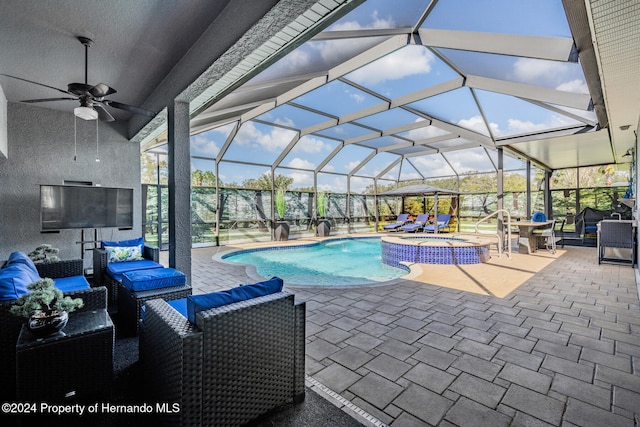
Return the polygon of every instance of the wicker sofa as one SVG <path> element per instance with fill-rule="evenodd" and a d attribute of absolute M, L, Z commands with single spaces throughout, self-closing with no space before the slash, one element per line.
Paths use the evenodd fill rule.
<path fill-rule="evenodd" d="M 23 318 L 13 315 L 8 311 L 15 301 L 0 301 L 0 364 L 3 368 L 0 372 L 0 377 L 2 385 L 0 394 L 4 401 L 15 399 L 15 346 L 21 327 L 24 322 Z M 60 261 L 51 263 L 35 264 L 40 277 L 53 279 L 70 278 L 83 275 L 83 263 L 82 259 Z M 64 295 L 74 298 L 81 298 L 85 305 L 76 312 L 90 311 L 101 309 L 107 309 L 107 289 L 103 286 L 65 292 Z M 4 266 L 5 262 L 1 261 L 0 266 Z"/>
<path fill-rule="evenodd" d="M 197 425 L 220 426 L 241 425 L 276 407 L 291 402 L 301 402 L 304 398 L 305 302 L 294 303 L 294 295 L 282 291 L 202 311 L 196 314 L 196 323 L 192 323 L 171 305 L 177 302 L 158 299 L 147 302 L 143 319 L 140 326 L 140 361 L 146 388 L 152 400 L 180 404 L 180 413 L 158 420 L 169 425 Z"/>

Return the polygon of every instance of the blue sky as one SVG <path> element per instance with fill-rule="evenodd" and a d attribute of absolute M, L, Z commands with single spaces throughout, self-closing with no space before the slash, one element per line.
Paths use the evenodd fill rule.
<path fill-rule="evenodd" d="M 443 151 L 409 158 L 425 177 L 449 176 L 455 173 L 493 170 L 490 157 L 480 145 L 460 151 L 447 151 L 452 146 L 475 143 L 455 129 L 468 130 L 484 138 L 493 137 L 497 139 L 570 126 L 584 126 L 583 122 L 522 99 L 482 89 L 459 88 L 405 104 L 405 108 L 395 108 L 319 130 L 313 134 L 302 136 L 280 163 L 276 172 L 294 177 L 294 188 L 313 186 L 313 171 L 345 141 L 361 138 L 376 138 L 361 142 L 362 146 L 348 143 L 321 168 L 318 178 L 318 188 L 338 192 L 347 192 L 347 175 L 378 148 L 382 149 L 351 179 L 351 191 L 361 191 L 398 159 L 397 155 L 384 151 L 388 145 L 397 144 L 401 153 L 414 153 L 413 141 L 433 141 L 432 146 Z M 408 44 L 344 75 L 345 81 L 333 80 L 292 100 L 293 105 L 285 104 L 243 123 L 220 163 L 221 181 L 239 183 L 269 172 L 271 165 L 297 136 L 297 131 L 384 104 L 420 90 L 432 88 L 461 78 L 458 72 L 577 94 L 588 93 L 580 64 L 440 48 Z M 440 0 L 423 24 L 422 28 L 540 36 L 571 37 L 560 0 Z M 308 41 L 249 82 L 247 86 L 277 81 L 298 74 L 325 72 L 347 59 L 376 45 L 388 37 L 370 37 L 345 40 Z M 369 0 L 327 29 L 331 31 L 412 27 L 430 2 L 426 0 Z M 231 123 L 192 137 L 192 155 L 216 158 L 233 128 Z M 415 179 L 421 176 L 405 163 L 393 168 L 381 177 L 395 180 L 402 169 L 401 179 Z M 213 162 L 193 159 L 193 168 L 213 171 Z M 392 136 L 380 134 L 403 125 L 415 127 Z M 594 113 L 562 108 L 594 122 Z M 514 159 L 507 159 L 507 168 L 523 168 L 525 163 Z M 439 121 L 427 127 L 423 114 Z M 258 163 L 265 166 L 242 165 L 224 160 Z"/>

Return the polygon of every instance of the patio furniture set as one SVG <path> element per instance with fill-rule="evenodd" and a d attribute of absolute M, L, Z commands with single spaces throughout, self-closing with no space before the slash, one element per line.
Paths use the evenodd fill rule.
<path fill-rule="evenodd" d="M 22 253 L 13 253 L 0 270 L 0 361 L 6 369 L 0 371 L 5 386 L 2 392 L 3 400 L 62 402 L 93 401 L 97 398 L 105 398 L 113 377 L 113 356 L 116 326 L 127 334 L 139 334 L 140 364 L 148 400 L 180 405 L 180 412 L 163 416 L 158 422 L 173 425 L 241 425 L 279 405 L 304 400 L 305 304 L 294 300 L 294 296 L 282 290 L 283 282 L 279 278 L 209 294 L 192 295 L 184 273 L 158 264 L 158 249 L 145 247 L 141 238 L 118 242 L 103 242 L 102 247 L 94 250 L 94 279 L 92 288 L 83 275 L 82 259 L 35 265 Z M 65 296 L 82 297 L 85 307 L 69 315 L 69 322 L 61 333 L 45 337 L 34 337 L 23 325 L 24 321 L 9 313 L 9 308 L 20 295 L 28 292 L 25 286 L 41 277 L 52 277 Z M 115 328 L 108 311 L 110 301 L 118 304 Z"/>
<path fill-rule="evenodd" d="M 437 220 L 434 222 L 430 222 L 428 214 L 418 214 L 414 220 L 409 220 L 409 214 L 399 214 L 395 223 L 387 224 L 382 228 L 386 231 L 393 231 L 397 232 L 401 231 L 406 232 L 424 232 L 433 233 L 448 228 L 451 218 L 451 214 L 438 214 Z"/>

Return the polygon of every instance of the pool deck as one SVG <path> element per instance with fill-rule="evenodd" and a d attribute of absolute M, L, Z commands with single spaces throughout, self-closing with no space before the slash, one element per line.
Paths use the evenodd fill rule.
<path fill-rule="evenodd" d="M 632 426 L 640 424 L 640 309 L 635 270 L 628 265 L 598 264 L 596 248 L 566 247 L 553 255 L 543 250 L 531 255 L 498 256 L 494 251 L 489 263 L 474 265 L 413 265 L 411 274 L 388 285 L 336 289 L 285 287 L 307 303 L 307 331 L 306 359 L 307 385 L 366 426 L 444 426 Z M 205 293 L 253 281 L 242 266 L 213 261 L 214 257 L 233 248 L 274 245 L 269 243 L 193 249 L 192 256 L 193 293 Z M 285 243 L 296 244 L 316 239 L 302 239 Z"/>

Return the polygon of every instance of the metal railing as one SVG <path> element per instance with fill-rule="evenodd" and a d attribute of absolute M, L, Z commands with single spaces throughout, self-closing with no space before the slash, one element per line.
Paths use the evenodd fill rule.
<path fill-rule="evenodd" d="M 491 218 L 501 213 L 505 213 L 507 217 L 507 240 L 508 256 L 511 260 L 512 254 L 512 248 L 511 225 L 511 217 L 510 212 L 504 209 L 499 209 L 476 222 L 475 227 L 475 232 L 478 234 L 487 234 L 494 235 L 494 233 L 484 233 L 479 230 L 479 224 L 487 221 Z M 504 229 L 504 222 L 502 222 L 503 226 L 502 231 L 499 227 L 501 223 L 499 219 L 498 224 L 498 228 L 495 234 L 498 240 L 498 249 L 499 257 L 503 256 L 502 255 L 504 244 L 503 245 Z"/>

